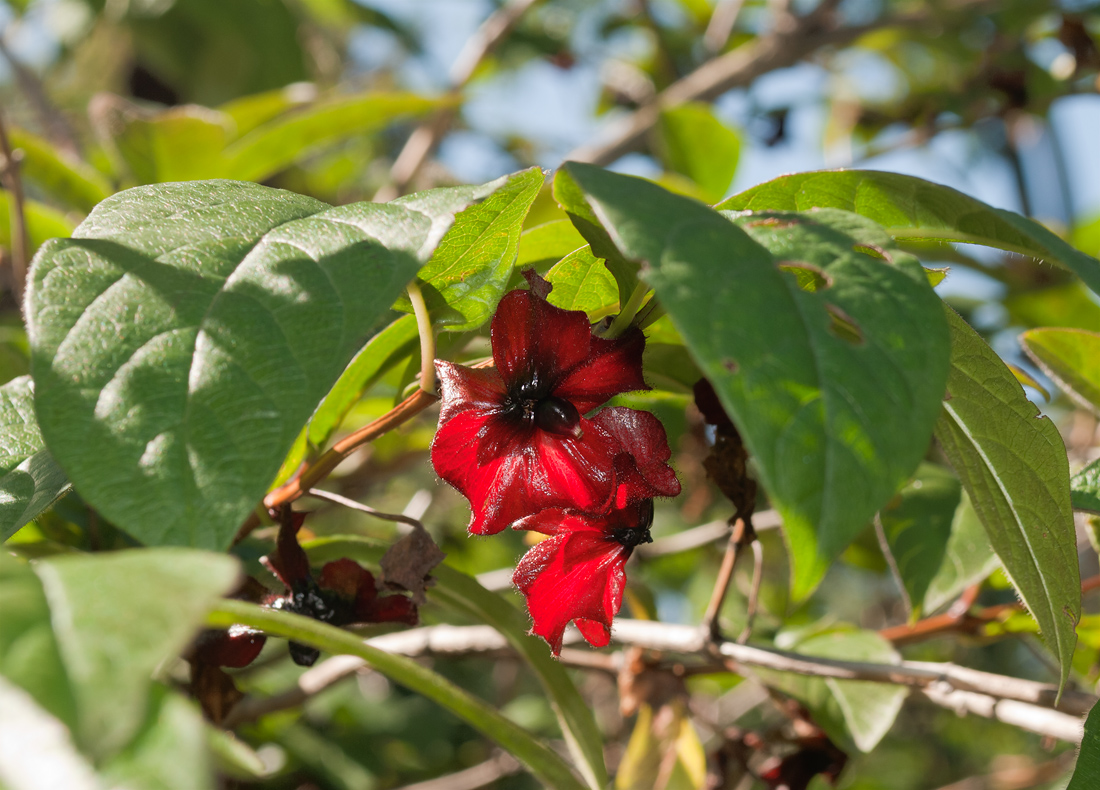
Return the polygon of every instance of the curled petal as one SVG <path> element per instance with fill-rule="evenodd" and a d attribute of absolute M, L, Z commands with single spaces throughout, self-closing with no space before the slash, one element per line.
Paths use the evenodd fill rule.
<path fill-rule="evenodd" d="M 534 429 L 530 431 L 525 442 L 519 442 L 510 422 L 498 415 L 472 409 L 459 413 L 440 426 L 432 445 L 432 461 L 438 474 L 468 498 L 473 512 L 469 528 L 472 534 L 494 534 L 527 515 L 549 507 L 568 507 L 592 511 L 607 508 L 614 492 L 614 458 L 620 451 L 619 445 L 600 427 L 586 420 L 580 420 L 581 438 L 565 437 Z M 495 449 L 491 453 L 482 451 L 486 443 Z"/>
<path fill-rule="evenodd" d="M 618 394 L 649 389 L 642 376 L 642 356 L 645 344 L 645 338 L 642 332 L 634 327 L 622 336 L 612 340 L 592 336 L 589 356 L 565 375 L 558 384 L 553 394 L 572 402 L 581 413 L 587 413 L 603 404 Z"/>
<path fill-rule="evenodd" d="M 536 545 L 519 562 L 512 579 L 525 596 L 533 622 L 533 632 L 547 641 L 555 655 L 560 654 L 564 629 L 571 620 L 577 620 L 584 636 L 595 646 L 605 646 L 612 619 L 621 606 L 623 590 L 625 585 L 625 563 L 631 552 L 599 529 L 589 528 L 573 531 L 563 531 Z"/>
<path fill-rule="evenodd" d="M 650 412 L 620 407 L 601 410 L 593 419 L 619 443 L 621 450 L 615 461 L 617 481 L 614 506 L 621 509 L 634 502 L 659 496 L 674 497 L 680 493 L 681 487 L 675 473 L 668 464 L 671 454 L 664 428 L 659 419 Z"/>
<path fill-rule="evenodd" d="M 588 358 L 592 339 L 591 328 L 585 313 L 578 311 L 568 311 L 551 305 L 544 299 L 524 290 L 516 290 L 504 295 L 491 324 L 491 338 L 494 360 L 506 387 L 510 388 L 537 378 L 539 384 L 552 389 L 570 371 Z"/>
<path fill-rule="evenodd" d="M 413 627 L 419 623 L 417 606 L 414 601 L 403 595 L 394 594 L 373 598 L 368 606 L 357 607 L 356 614 L 356 621 L 367 623 L 402 623 Z"/>

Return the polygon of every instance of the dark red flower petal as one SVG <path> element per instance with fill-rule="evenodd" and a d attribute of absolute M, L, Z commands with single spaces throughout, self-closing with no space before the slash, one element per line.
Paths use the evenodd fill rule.
<path fill-rule="evenodd" d="M 526 515 L 551 507 L 571 507 L 579 510 L 596 511 L 607 508 L 614 491 L 614 459 L 621 451 L 620 445 L 597 423 L 580 419 L 581 438 L 565 437 L 535 429 L 530 430 L 525 441 L 521 442 L 509 419 L 480 410 L 470 409 L 455 414 L 438 428 L 432 447 L 432 462 L 438 474 L 468 498 L 473 512 L 469 528 L 472 534 L 495 534 Z"/>
<path fill-rule="evenodd" d="M 355 600 L 360 595 L 360 591 L 365 588 L 373 593 L 375 589 L 375 581 L 372 573 L 350 558 L 343 558 L 327 563 L 323 566 L 317 583 L 323 590 L 331 592 L 346 600 Z"/>
<path fill-rule="evenodd" d="M 681 492 L 681 485 L 674 472 L 667 462 L 671 457 L 671 452 L 663 425 L 657 417 L 650 412 L 622 407 L 611 407 L 600 412 L 592 419 L 619 443 L 622 451 L 616 458 L 616 476 L 615 507 L 621 509 L 634 502 L 655 497 L 675 497 Z"/>
<path fill-rule="evenodd" d="M 242 625 L 235 625 L 226 630 L 204 630 L 195 641 L 194 660 L 214 666 L 240 668 L 247 666 L 259 655 L 267 639 L 263 633 Z"/>
<path fill-rule="evenodd" d="M 642 356 L 645 344 L 645 338 L 642 332 L 635 327 L 620 337 L 612 340 L 592 336 L 589 356 L 565 375 L 554 390 L 554 395 L 572 402 L 581 414 L 585 414 L 600 406 L 618 394 L 649 389 L 642 375 Z"/>
<path fill-rule="evenodd" d="M 539 512 L 516 524 L 517 528 L 541 532 L 551 536 L 532 548 L 520 561 L 513 575 L 513 581 L 525 596 L 533 622 L 532 632 L 547 640 L 556 656 L 560 652 L 564 628 L 572 620 L 592 646 L 603 647 L 609 642 L 612 619 L 620 609 L 625 585 L 625 564 L 633 549 L 617 539 L 617 533 L 638 528 L 644 518 L 642 505 L 633 505 L 600 517 L 556 509 Z"/>
<path fill-rule="evenodd" d="M 401 623 L 413 626 L 419 624 L 417 605 L 409 598 L 402 595 L 388 595 L 379 597 L 372 597 L 369 604 L 364 603 L 356 608 L 356 622 L 371 623 Z"/>
<path fill-rule="evenodd" d="M 491 322 L 491 341 L 495 363 L 506 388 L 510 389 L 530 380 L 536 371 L 540 382 L 552 390 L 566 373 L 588 359 L 592 340 L 591 327 L 584 312 L 568 311 L 551 305 L 544 299 L 524 290 L 516 290 L 504 295 Z"/>
<path fill-rule="evenodd" d="M 491 368 L 472 368 L 437 360 L 435 365 L 442 392 L 442 400 L 440 422 L 445 422 L 459 412 L 469 409 L 477 409 L 487 411 L 494 411 L 502 407 L 506 394 L 499 372 Z"/>

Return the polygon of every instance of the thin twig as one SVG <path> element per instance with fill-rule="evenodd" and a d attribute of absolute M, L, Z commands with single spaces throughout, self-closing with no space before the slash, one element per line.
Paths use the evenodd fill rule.
<path fill-rule="evenodd" d="M 713 639 L 717 641 L 720 637 L 719 616 L 733 576 L 737 559 L 745 537 L 746 525 L 745 519 L 738 518 L 731 531 L 708 606 L 704 615 L 703 622 L 704 627 Z"/>
<path fill-rule="evenodd" d="M 397 790 L 476 790 L 509 775 L 519 772 L 522 767 L 519 761 L 506 752 L 501 752 L 495 756 L 470 768 L 433 779 L 405 786 Z"/>
<path fill-rule="evenodd" d="M 708 523 L 664 537 L 655 539 L 652 544 L 643 544 L 635 549 L 635 555 L 649 559 L 695 549 L 728 538 L 732 529 L 727 519 Z M 783 523 L 776 510 L 767 510 L 753 514 L 753 527 L 756 532 L 779 528 Z"/>
<path fill-rule="evenodd" d="M 927 14 L 891 17 L 864 25 L 838 27 L 830 21 L 831 9 L 820 8 L 798 19 L 791 30 L 775 32 L 705 63 L 661 92 L 652 103 L 640 108 L 617 124 L 609 141 L 575 149 L 565 159 L 607 166 L 643 145 L 649 133 L 658 122 L 662 111 L 692 101 L 709 101 L 734 88 L 746 86 L 763 74 L 794 65 L 822 48 L 847 45 L 868 32 L 886 27 L 918 24 L 927 20 Z"/>
<path fill-rule="evenodd" d="M 19 169 L 19 162 L 15 156 L 11 146 L 3 116 L 0 113 L 0 152 L 4 160 L 0 164 L 0 180 L 9 193 L 10 237 L 11 266 L 13 294 L 18 304 L 22 304 L 28 262 L 29 240 L 25 218 L 24 194 Z"/>
<path fill-rule="evenodd" d="M 745 0 L 719 0 L 711 16 L 703 36 L 703 45 L 707 52 L 713 55 L 718 54 L 727 45 Z"/>
<path fill-rule="evenodd" d="M 911 617 L 913 613 L 913 603 L 904 582 L 900 569 L 890 547 L 880 515 L 876 513 L 873 519 L 874 530 L 881 551 L 901 596 L 905 609 L 907 617 Z"/>
<path fill-rule="evenodd" d="M 751 542 L 754 558 L 753 574 L 746 609 L 746 623 L 736 641 L 740 644 L 746 644 L 751 635 L 759 600 L 759 596 L 763 574 L 763 548 L 759 540 L 754 538 Z"/>
<path fill-rule="evenodd" d="M 305 495 L 330 501 L 351 509 L 368 514 L 383 520 L 405 524 L 420 530 L 425 530 L 424 525 L 417 519 L 401 514 L 393 514 L 377 510 L 369 506 L 335 493 L 319 489 L 311 488 Z"/>
<path fill-rule="evenodd" d="M 835 660 L 775 649 L 724 642 L 716 648 L 728 671 L 742 672 L 742 667 L 755 667 L 818 677 L 886 683 L 920 689 L 932 702 L 954 710 L 976 713 L 1065 740 L 1080 741 L 1081 717 L 1098 701 L 1095 695 L 1067 689 L 1056 707 L 1056 685 L 979 671 L 949 663 L 901 661 L 895 664 Z M 465 656 L 507 651 L 507 639 L 488 626 L 437 625 L 388 634 L 367 640 L 368 644 L 394 654 L 410 656 Z M 361 659 L 343 656 L 331 658 L 303 674 L 295 685 L 283 693 L 267 699 L 245 699 L 232 712 L 228 721 L 236 725 L 273 711 L 291 707 L 366 666 Z M 612 636 L 615 643 L 709 658 L 713 646 L 704 630 L 696 627 L 649 621 L 622 619 L 614 623 Z M 593 668 L 612 672 L 621 660 L 616 653 L 585 664 Z"/>
<path fill-rule="evenodd" d="M 453 122 L 457 114 L 454 108 L 449 107 L 441 110 L 413 131 L 391 167 L 388 183 L 379 190 L 372 199 L 376 202 L 386 202 L 404 194 Z M 450 75 L 452 94 L 457 94 L 471 79 L 482 62 L 512 30 L 526 11 L 540 0 L 511 0 L 490 15 L 475 33 L 467 41 L 451 68 Z"/>

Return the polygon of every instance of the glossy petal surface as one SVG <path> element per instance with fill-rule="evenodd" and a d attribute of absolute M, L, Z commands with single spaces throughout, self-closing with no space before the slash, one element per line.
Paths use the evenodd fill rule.
<path fill-rule="evenodd" d="M 671 454 L 664 427 L 656 416 L 649 412 L 620 407 L 602 410 L 592 421 L 608 432 L 622 449 L 616 460 L 616 478 L 615 507 L 620 508 L 641 500 L 656 497 L 675 497 L 681 492 L 681 486 L 675 473 L 668 464 Z"/>

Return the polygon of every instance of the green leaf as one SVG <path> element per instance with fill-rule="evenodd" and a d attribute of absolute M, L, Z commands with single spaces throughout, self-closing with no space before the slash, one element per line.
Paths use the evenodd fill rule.
<path fill-rule="evenodd" d="M 661 111 L 658 127 L 664 157 L 670 169 L 689 178 L 699 186 L 705 198 L 713 202 L 721 199 L 730 185 L 736 172 L 741 144 L 739 135 L 716 117 L 710 105 L 696 101 Z"/>
<path fill-rule="evenodd" d="M 234 132 L 232 119 L 220 112 L 196 105 L 182 105 L 153 113 L 120 103 L 111 109 L 113 121 L 109 126 L 112 132 L 108 145 L 117 158 L 116 166 L 121 166 L 132 183 L 145 184 L 222 177 L 225 173 L 223 153 Z"/>
<path fill-rule="evenodd" d="M 964 490 L 959 505 L 953 517 L 950 536 L 945 547 L 943 560 L 935 576 L 929 584 L 923 600 L 923 612 L 930 613 L 953 601 L 967 588 L 982 581 L 1000 566 L 1000 561 L 992 549 L 984 528 Z"/>
<path fill-rule="evenodd" d="M 279 116 L 267 123 L 255 128 L 224 149 L 224 171 L 215 175 L 240 180 L 263 180 L 324 146 L 346 139 L 366 135 L 382 129 L 395 121 L 419 116 L 443 105 L 443 101 L 402 92 L 370 92 L 352 96 L 329 99 L 297 112 Z"/>
<path fill-rule="evenodd" d="M 948 342 L 940 305 L 917 259 L 896 250 L 882 230 L 855 215 L 835 211 L 735 218 L 744 230 L 704 206 L 638 179 L 570 163 L 565 169 L 586 192 L 589 203 L 628 258 L 648 264 L 645 277 L 734 420 L 759 467 L 763 484 L 782 515 L 792 557 L 794 595 L 800 599 L 813 590 L 829 565 L 913 472 L 926 451 L 947 376 Z M 828 285 L 812 292 L 799 285 L 797 270 L 813 273 Z"/>
<path fill-rule="evenodd" d="M 961 499 L 961 484 L 949 470 L 924 462 L 918 469 L 915 478 L 906 485 L 892 501 L 882 508 L 880 515 L 886 540 L 910 601 L 917 613 L 932 582 L 943 564 L 955 514 Z"/>
<path fill-rule="evenodd" d="M 75 157 L 62 153 L 46 140 L 22 129 L 12 128 L 9 132 L 11 146 L 24 152 L 19 168 L 22 176 L 62 203 L 83 212 L 88 212 L 99 202 L 109 196 L 114 189 L 101 173 Z"/>
<path fill-rule="evenodd" d="M 33 385 L 28 375 L 13 380 L 0 387 L 0 543 L 53 504 L 69 487 L 68 480 L 45 446 L 35 417 L 33 399 Z"/>
<path fill-rule="evenodd" d="M 1080 617 L 1081 595 L 1075 533 L 1071 505 L 1068 462 L 1064 444 L 1053 422 L 1040 414 L 1036 406 L 1027 399 L 1020 384 L 996 354 L 955 312 L 945 307 L 952 333 L 952 367 L 942 414 L 936 426 L 936 436 L 958 474 L 1003 566 L 1060 663 L 1062 685 L 1068 676 L 1076 639 L 1075 626 Z"/>
<path fill-rule="evenodd" d="M 1025 255 L 1064 267 L 1074 272 L 1095 292 L 1100 293 L 1100 261 L 1075 249 L 1038 223 L 1009 211 L 995 208 L 953 189 L 911 176 L 875 171 L 847 170 L 804 173 L 785 176 L 749 189 L 722 202 L 715 208 L 735 210 L 804 210 L 823 207 L 840 208 L 868 217 L 886 228 L 891 235 L 900 240 L 962 242 L 979 244 Z"/>
<path fill-rule="evenodd" d="M 216 181 L 134 188 L 105 200 L 77 230 L 75 238 L 50 242 L 35 259 L 26 299 L 37 412 L 47 444 L 82 496 L 114 523 L 147 544 L 178 544 L 223 549 L 266 489 L 311 413 L 449 227 L 454 212 L 492 192 L 495 186 L 432 190 L 393 204 L 362 203 L 333 208 L 309 198 L 248 183 Z"/>
<path fill-rule="evenodd" d="M 76 708 L 59 649 L 51 628 L 49 607 L 40 582 L 29 566 L 0 549 L 0 599 L 3 615 L 0 619 L 0 674 L 28 692 L 42 708 L 70 728 L 76 724 Z"/>
<path fill-rule="evenodd" d="M 542 171 L 536 167 L 505 177 L 491 197 L 464 210 L 456 216 L 454 225 L 441 242 L 432 258 L 417 275 L 433 324 L 446 330 L 456 332 L 474 329 L 489 320 L 508 284 L 517 254 L 523 220 L 544 182 Z M 395 308 L 411 313 L 411 304 L 403 296 Z"/>
<path fill-rule="evenodd" d="M 845 743 L 850 739 L 860 751 L 869 752 L 879 743 L 892 726 L 908 693 L 904 687 L 872 682 L 816 678 L 768 670 L 756 669 L 757 673 L 770 685 L 779 688 L 807 705 L 815 721 L 835 740 Z M 900 657 L 890 643 L 873 631 L 837 629 L 814 635 L 800 641 L 784 645 L 802 654 L 827 658 L 888 664 L 900 663 Z"/>
<path fill-rule="evenodd" d="M 312 83 L 296 83 L 272 90 L 240 97 L 218 106 L 216 110 L 232 119 L 234 126 L 235 138 L 239 137 L 293 109 L 307 105 L 316 99 L 317 89 Z"/>
<path fill-rule="evenodd" d="M 1027 331 L 1020 336 L 1021 345 L 1036 365 L 1079 405 L 1100 416 L 1100 333 L 1080 329 L 1058 328 L 1041 328 Z"/>
<path fill-rule="evenodd" d="M 582 311 L 588 314 L 590 321 L 596 321 L 619 311 L 619 291 L 616 281 L 601 259 L 594 256 L 587 245 L 570 253 L 550 268 L 545 278 L 554 286 L 548 298 L 549 303 L 564 309 Z"/>
<path fill-rule="evenodd" d="M 579 769 L 592 790 L 605 787 L 608 782 L 603 759 L 602 740 L 589 708 L 576 689 L 562 665 L 555 660 L 542 640 L 530 634 L 530 622 L 519 610 L 499 595 L 485 589 L 477 580 L 446 565 L 439 565 L 431 572 L 436 582 L 428 591 L 430 598 L 495 628 L 529 664 L 539 679 L 551 702 L 567 744 Z M 379 562 L 386 547 L 358 536 L 331 536 L 302 543 L 314 563 L 350 557 L 375 565 Z"/>
<path fill-rule="evenodd" d="M 1100 332 L 1100 306 L 1093 299 L 1088 289 L 1078 282 L 1072 282 L 1067 284 L 1039 290 L 1031 290 L 1011 296 L 1003 301 L 1012 322 L 1029 327 L 1070 327 Z"/>
<path fill-rule="evenodd" d="M 68 555 L 40 562 L 34 567 L 48 599 L 53 630 L 77 705 L 77 725 L 74 731 L 83 750 L 100 758 L 123 748 L 140 729 L 147 712 L 152 672 L 167 659 L 178 656 L 199 629 L 207 613 L 217 599 L 231 590 L 241 573 L 233 557 L 185 549 L 164 548 L 91 555 Z"/>
<path fill-rule="evenodd" d="M 575 175 L 569 167 L 563 167 L 555 174 L 552 190 L 554 198 L 577 230 L 589 244 L 591 253 L 606 261 L 606 265 L 618 284 L 620 303 L 625 303 L 638 285 L 638 262 L 628 259 L 613 239 L 589 204 L 584 190 L 575 179 Z"/>
<path fill-rule="evenodd" d="M 533 266 L 541 273 L 545 273 L 552 265 L 571 253 L 586 245 L 586 241 L 567 218 L 544 223 L 526 230 L 521 234 L 517 259 L 515 265 L 517 269 L 527 266 Z"/>
<path fill-rule="evenodd" d="M 406 315 L 396 320 L 372 338 L 356 355 L 317 409 L 309 423 L 308 442 L 316 447 L 324 446 L 351 409 L 368 389 L 400 361 L 419 349 L 417 324 L 414 316 Z"/>
<path fill-rule="evenodd" d="M 209 790 L 215 786 L 211 768 L 203 719 L 193 702 L 159 685 L 154 684 L 147 719 L 135 738 L 119 753 L 104 764 L 101 772 L 109 787 L 131 788 L 135 790 Z"/>
<path fill-rule="evenodd" d="M 271 635 L 284 637 L 335 654 L 356 655 L 392 680 L 432 700 L 499 744 L 527 766 L 537 779 L 547 786 L 564 790 L 579 790 L 585 786 L 576 779 L 565 762 L 526 730 L 507 719 L 490 706 L 414 660 L 390 654 L 364 643 L 360 637 L 312 619 L 233 600 L 224 600 L 207 621 L 214 627 L 227 627 L 238 622 L 261 629 Z"/>
<path fill-rule="evenodd" d="M 1089 464 L 1071 477 L 1071 501 L 1074 509 L 1100 514 L 1100 459 Z"/>
<path fill-rule="evenodd" d="M 1066 790 L 1092 790 L 1100 785 L 1100 705 L 1096 705 L 1090 711 L 1085 721 L 1083 737 L 1074 771 Z"/>

